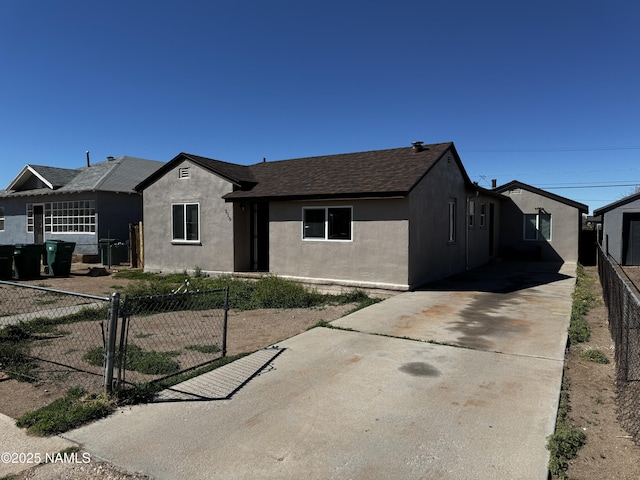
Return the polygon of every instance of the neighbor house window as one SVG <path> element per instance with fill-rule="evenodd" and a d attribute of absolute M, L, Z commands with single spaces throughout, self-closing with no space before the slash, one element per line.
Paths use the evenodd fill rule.
<path fill-rule="evenodd" d="M 551 241 L 551 215 L 545 212 L 542 212 L 534 214 L 524 214 L 524 240 L 544 240 Z"/>
<path fill-rule="evenodd" d="M 45 232 L 54 233 L 95 233 L 96 229 L 96 221 L 95 200 L 81 200 L 79 201 L 70 201 L 46 203 L 43 205 L 44 219 L 44 226 Z M 27 204 L 27 232 L 34 232 L 34 211 L 33 204 Z"/>
<path fill-rule="evenodd" d="M 314 207 L 312 208 L 303 208 L 303 239 L 318 240 L 352 240 L 352 207 Z"/>
<path fill-rule="evenodd" d="M 172 204 L 172 237 L 173 241 L 199 242 L 199 204 L 195 203 L 185 203 L 183 204 Z"/>
<path fill-rule="evenodd" d="M 483 229 L 486 225 L 486 206 L 485 202 L 480 204 L 479 222 L 479 226 Z"/>
<path fill-rule="evenodd" d="M 4 207 L 0 207 L 0 231 L 4 231 L 5 229 L 5 218 Z"/>
<path fill-rule="evenodd" d="M 468 221 L 468 226 L 472 229 L 475 225 L 475 201 L 470 199 L 469 204 Z"/>
<path fill-rule="evenodd" d="M 455 198 L 449 198 L 448 209 L 449 224 L 448 235 L 448 242 L 452 243 L 456 241 L 456 204 L 457 202 Z"/>

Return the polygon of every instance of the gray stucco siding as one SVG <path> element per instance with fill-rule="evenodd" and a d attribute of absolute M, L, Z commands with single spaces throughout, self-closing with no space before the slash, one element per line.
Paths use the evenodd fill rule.
<path fill-rule="evenodd" d="M 539 248 L 542 261 L 578 262 L 578 244 L 581 225 L 580 220 L 580 213 L 577 208 L 525 189 L 503 193 L 512 202 L 504 202 L 502 209 L 502 222 L 503 226 L 501 242 L 503 247 L 523 251 Z M 542 209 L 551 216 L 551 240 L 524 240 L 524 214 L 537 214 Z"/>
<path fill-rule="evenodd" d="M 439 279 L 463 271 L 465 267 L 465 236 L 467 191 L 462 173 L 451 153 L 444 156 L 412 191 L 409 196 L 410 214 L 409 252 L 409 283 L 414 287 L 426 282 Z M 449 241 L 449 201 L 455 201 L 455 241 Z"/>
<path fill-rule="evenodd" d="M 186 161 L 179 164 L 144 190 L 144 205 L 143 214 L 145 253 L 145 270 L 169 272 L 192 271 L 197 267 L 206 272 L 219 273 L 232 272 L 234 267 L 233 226 L 234 206 L 227 203 L 220 197 L 232 191 L 232 183 L 190 162 Z M 184 203 L 197 203 L 199 207 L 199 241 L 192 243 L 172 241 L 172 205 Z M 189 168 L 189 178 L 178 178 L 180 168 Z"/>
<path fill-rule="evenodd" d="M 623 246 L 624 242 L 623 235 L 623 222 L 625 214 L 633 214 L 640 213 L 640 198 L 631 202 L 619 206 L 603 213 L 603 221 L 602 228 L 603 232 L 602 239 L 602 246 L 605 251 L 615 259 L 615 261 L 621 264 L 624 263 L 623 254 Z"/>
<path fill-rule="evenodd" d="M 355 284 L 406 289 L 408 285 L 408 213 L 406 199 L 373 199 L 369 200 L 354 200 L 311 202 L 271 202 L 269 207 L 270 217 L 269 242 L 270 256 L 270 272 L 282 276 L 306 280 L 349 282 Z M 302 212 L 304 207 L 352 207 L 352 240 L 318 240 L 302 238 Z"/>

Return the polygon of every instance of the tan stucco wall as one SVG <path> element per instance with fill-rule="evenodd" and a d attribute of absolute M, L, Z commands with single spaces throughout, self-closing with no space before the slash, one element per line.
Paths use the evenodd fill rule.
<path fill-rule="evenodd" d="M 535 247 L 541 247 L 542 261 L 578 262 L 578 252 L 579 236 L 581 225 L 581 214 L 577 208 L 525 189 L 519 189 L 520 193 L 512 192 L 504 192 L 504 196 L 511 200 L 503 203 L 502 212 L 502 232 L 501 243 L 503 248 L 514 248 L 518 250 L 525 250 Z M 536 241 L 524 240 L 524 214 L 534 214 L 538 212 L 538 208 L 542 208 L 551 215 L 551 238 L 549 242 L 542 240 Z"/>
<path fill-rule="evenodd" d="M 143 195 L 144 252 L 145 270 L 169 272 L 191 271 L 198 267 L 207 272 L 232 272 L 234 265 L 233 234 L 233 205 L 225 203 L 221 196 L 232 191 L 232 185 L 227 181 L 195 165 L 185 160 L 144 190 Z M 171 203 L 200 203 L 200 242 L 196 244 L 186 244 L 172 243 Z M 178 169 L 182 167 L 189 167 L 190 179 L 178 179 Z"/>
<path fill-rule="evenodd" d="M 408 281 L 408 227 L 406 199 L 383 200 L 353 200 L 322 202 L 270 202 L 270 272 L 278 275 L 303 279 L 334 280 L 372 286 L 406 288 Z M 302 208 L 320 206 L 353 206 L 352 241 L 322 241 L 302 239 Z"/>

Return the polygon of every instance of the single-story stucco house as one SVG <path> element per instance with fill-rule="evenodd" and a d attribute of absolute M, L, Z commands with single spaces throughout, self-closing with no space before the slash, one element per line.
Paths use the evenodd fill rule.
<path fill-rule="evenodd" d="M 249 272 L 265 272 L 310 283 L 404 290 L 484 264 L 498 255 L 500 209 L 503 197 L 470 181 L 453 143 L 426 144 L 416 142 L 410 147 L 267 162 L 244 166 L 184 153 L 178 155 L 136 187 L 144 199 L 145 271 L 176 272 L 199 270 L 211 274 Z"/>
<path fill-rule="evenodd" d="M 601 244 L 603 250 L 621 265 L 640 265 L 640 191 L 600 208 L 594 211 L 594 216 L 600 216 L 602 225 Z"/>
<path fill-rule="evenodd" d="M 582 215 L 588 213 L 588 206 L 518 181 L 513 181 L 494 189 L 508 199 L 502 203 L 501 216 L 501 234 L 500 239 L 503 257 L 508 258 L 561 262 L 578 262 L 579 243 L 582 227 Z"/>
<path fill-rule="evenodd" d="M 110 157 L 105 161 L 92 164 L 87 159 L 87 166 L 76 169 L 69 169 L 35 165 L 26 165 L 11 182 L 5 190 L 0 191 L 0 244 L 41 244 L 48 240 L 62 240 L 75 243 L 75 254 L 95 258 L 99 253 L 99 239 L 104 238 L 127 240 L 129 224 L 139 222 L 142 218 L 142 195 L 133 189 L 136 185 L 160 168 L 164 162 L 127 156 Z"/>

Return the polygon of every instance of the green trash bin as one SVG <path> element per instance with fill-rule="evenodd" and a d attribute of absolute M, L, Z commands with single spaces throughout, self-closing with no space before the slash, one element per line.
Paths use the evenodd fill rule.
<path fill-rule="evenodd" d="M 41 261 L 43 249 L 43 245 L 37 244 L 32 244 L 28 245 L 16 245 L 14 249 L 14 262 L 17 279 L 32 279 L 40 277 L 40 273 Z"/>
<path fill-rule="evenodd" d="M 13 277 L 13 261 L 15 246 L 13 245 L 0 245 L 0 280 L 11 280 Z"/>
<path fill-rule="evenodd" d="M 46 254 L 46 263 L 51 274 L 55 276 L 67 276 L 70 274 L 72 259 L 72 255 L 76 244 L 73 242 L 68 242 L 60 240 L 49 240 L 45 242 Z"/>

